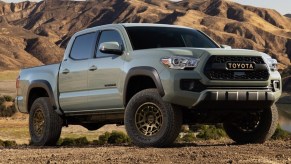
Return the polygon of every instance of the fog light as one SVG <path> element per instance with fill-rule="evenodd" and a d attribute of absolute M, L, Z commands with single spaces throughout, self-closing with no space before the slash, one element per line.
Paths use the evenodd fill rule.
<path fill-rule="evenodd" d="M 275 92 L 279 90 L 280 90 L 280 81 L 278 80 L 273 80 L 271 81 L 272 85 L 273 91 L 275 91 Z"/>
<path fill-rule="evenodd" d="M 199 80 L 191 79 L 182 79 L 180 82 L 180 86 L 181 90 L 183 90 L 195 92 L 199 92 L 205 89 L 205 87 Z"/>

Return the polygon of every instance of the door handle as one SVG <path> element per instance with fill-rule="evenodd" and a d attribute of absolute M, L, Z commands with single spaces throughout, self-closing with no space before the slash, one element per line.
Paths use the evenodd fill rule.
<path fill-rule="evenodd" d="M 94 65 L 90 67 L 89 70 L 89 71 L 93 71 L 97 70 L 97 67 Z"/>
<path fill-rule="evenodd" d="M 61 72 L 64 74 L 68 74 L 70 72 L 69 69 L 65 69 Z"/>

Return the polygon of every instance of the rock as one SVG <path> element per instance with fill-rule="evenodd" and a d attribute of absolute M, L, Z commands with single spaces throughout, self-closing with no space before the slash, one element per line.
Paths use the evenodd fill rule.
<path fill-rule="evenodd" d="M 212 37 L 220 44 L 226 44 L 236 48 L 254 49 L 268 54 L 275 58 L 280 62 L 279 69 L 284 69 L 290 65 L 291 51 L 291 19 L 281 15 L 274 10 L 241 5 L 231 1 L 221 0 L 214 1 L 210 0 L 185 0 L 178 2 L 151 0 L 131 0 L 85 1 L 74 1 L 44 0 L 46 1 L 34 2 L 27 1 L 18 3 L 0 3 L 0 70 L 17 69 L 32 66 L 55 63 L 61 61 L 66 45 L 72 35 L 76 32 L 86 28 L 110 23 L 135 22 L 176 24 L 196 28 L 203 31 Z"/>

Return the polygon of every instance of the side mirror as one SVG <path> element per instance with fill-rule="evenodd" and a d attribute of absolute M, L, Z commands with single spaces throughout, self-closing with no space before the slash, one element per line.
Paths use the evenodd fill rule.
<path fill-rule="evenodd" d="M 100 44 L 99 49 L 102 53 L 106 53 L 111 54 L 121 55 L 123 52 L 121 45 L 120 46 L 118 42 L 104 42 Z"/>
<path fill-rule="evenodd" d="M 233 48 L 232 47 L 228 45 L 220 45 L 221 48 L 229 50 Z"/>

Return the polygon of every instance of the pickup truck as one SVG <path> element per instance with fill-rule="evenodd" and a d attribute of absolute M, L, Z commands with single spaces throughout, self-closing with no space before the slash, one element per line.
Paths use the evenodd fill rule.
<path fill-rule="evenodd" d="M 141 147 L 163 147 L 172 144 L 180 133 L 181 125 L 210 124 L 222 123 L 227 134 L 237 143 L 263 143 L 271 137 L 275 130 L 278 120 L 278 112 L 274 104 L 281 95 L 281 77 L 277 69 L 277 61 L 266 54 L 252 50 L 232 49 L 228 46 L 220 46 L 203 32 L 191 28 L 172 25 L 147 24 L 139 23 L 126 23 L 99 26 L 83 30 L 73 35 L 68 44 L 61 63 L 31 68 L 22 69 L 16 83 L 17 90 L 16 105 L 18 110 L 23 113 L 29 113 L 29 130 L 32 144 L 40 146 L 55 145 L 60 136 L 62 127 L 74 124 L 83 126 L 90 130 L 95 130 L 106 124 L 114 124 L 125 125 L 126 130 L 133 143 Z"/>

